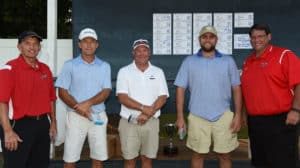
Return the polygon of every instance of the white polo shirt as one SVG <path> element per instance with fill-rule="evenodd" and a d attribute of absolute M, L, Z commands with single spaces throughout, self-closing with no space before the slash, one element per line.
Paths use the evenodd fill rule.
<path fill-rule="evenodd" d="M 141 104 L 151 106 L 159 96 L 165 95 L 169 98 L 169 94 L 165 77 L 163 70 L 153 65 L 149 61 L 149 67 L 143 72 L 136 67 L 135 62 L 132 63 L 121 68 L 118 73 L 117 77 L 116 88 L 116 94 L 122 93 L 123 94 L 127 94 L 128 96 Z M 126 119 L 132 114 L 136 114 L 137 115 L 141 113 L 140 111 L 128 108 L 122 104 L 121 109 L 120 116 Z M 153 117 L 158 118 L 160 115 L 160 110 L 158 110 Z"/>

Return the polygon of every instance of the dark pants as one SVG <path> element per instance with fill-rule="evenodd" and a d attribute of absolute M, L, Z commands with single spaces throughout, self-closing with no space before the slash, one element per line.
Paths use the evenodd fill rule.
<path fill-rule="evenodd" d="M 298 163 L 298 139 L 297 126 L 285 124 L 287 113 L 281 113 L 283 114 L 268 116 L 248 116 L 248 124 L 250 143 L 252 158 L 252 162 L 253 166 L 259 167 L 274 168 L 296 168 Z"/>
<path fill-rule="evenodd" d="M 50 126 L 49 121 L 46 115 L 39 119 L 31 117 L 25 117 L 21 119 L 11 121 L 11 126 L 12 124 L 14 130 L 23 141 L 18 144 L 18 149 L 15 151 L 8 151 L 5 147 L 4 137 L 4 133 L 2 127 L 0 129 L 1 144 L 2 146 L 4 162 L 4 168 L 48 168 L 49 166 L 50 139 L 49 134 L 49 130 Z"/>

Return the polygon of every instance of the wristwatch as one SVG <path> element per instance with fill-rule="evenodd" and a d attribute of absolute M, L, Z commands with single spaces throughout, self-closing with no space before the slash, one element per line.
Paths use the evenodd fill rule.
<path fill-rule="evenodd" d="M 291 108 L 291 111 L 294 111 L 300 113 L 300 109 L 295 108 Z"/>

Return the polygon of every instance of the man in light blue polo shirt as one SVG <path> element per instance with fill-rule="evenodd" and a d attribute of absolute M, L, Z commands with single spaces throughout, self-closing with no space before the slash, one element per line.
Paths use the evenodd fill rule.
<path fill-rule="evenodd" d="M 104 102 L 109 96 L 111 89 L 111 72 L 110 65 L 106 62 L 96 57 L 95 52 L 99 45 L 98 42 L 98 37 L 96 33 L 93 29 L 87 28 L 81 31 L 79 35 L 79 41 L 78 45 L 81 50 L 81 55 L 73 59 L 66 62 L 65 63 L 55 85 L 59 88 L 59 96 L 67 106 L 68 110 L 66 122 L 66 135 L 64 149 L 64 154 L 63 158 L 65 162 L 64 168 L 75 168 L 75 164 L 80 158 L 81 151 L 87 135 L 89 140 L 90 152 L 90 157 L 92 160 L 92 167 L 103 167 L 102 161 L 108 159 L 107 152 L 106 131 L 107 119 Z"/>
<path fill-rule="evenodd" d="M 177 119 L 176 124 L 178 128 L 186 128 L 183 112 L 185 90 L 188 89 L 190 93 L 188 124 L 188 130 L 187 147 L 193 150 L 191 165 L 192 168 L 202 168 L 203 166 L 205 154 L 209 152 L 210 146 L 213 141 L 213 151 L 219 154 L 220 166 L 224 168 L 228 168 L 232 167 L 230 152 L 238 147 L 238 143 L 236 133 L 241 128 L 241 109 L 242 103 L 239 72 L 235 63 L 232 57 L 227 55 L 222 54 L 215 49 L 217 42 L 217 32 L 213 26 L 204 26 L 201 30 L 199 36 L 199 41 L 201 48 L 198 53 L 185 58 L 180 68 L 174 83 L 177 86 L 176 93 Z M 235 109 L 235 113 L 230 111 L 231 94 L 233 94 Z"/>

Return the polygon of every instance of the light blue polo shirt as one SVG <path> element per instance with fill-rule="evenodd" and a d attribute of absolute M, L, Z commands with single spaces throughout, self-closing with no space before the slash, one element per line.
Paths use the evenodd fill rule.
<path fill-rule="evenodd" d="M 96 57 L 93 62 L 89 63 L 85 62 L 80 55 L 73 59 L 66 61 L 63 67 L 61 72 L 56 81 L 55 86 L 68 90 L 69 94 L 72 95 L 77 102 L 81 102 L 86 100 L 94 96 L 98 93 L 104 89 L 111 89 L 111 70 L 110 65 L 106 62 Z M 105 112 L 105 105 L 103 101 L 102 103 L 92 106 L 93 111 L 98 112 Z M 73 109 L 68 107 L 68 111 L 74 111 Z"/>
<path fill-rule="evenodd" d="M 190 93 L 190 99 L 188 108 L 191 113 L 197 116 L 201 117 L 210 121 L 215 121 L 219 119 L 226 110 L 230 107 L 232 86 L 240 85 L 240 76 L 236 65 L 232 57 L 227 55 L 224 55 L 217 51 L 215 56 L 208 58 L 203 56 L 200 49 L 197 54 L 192 55 L 185 58 L 180 68 L 174 83 L 176 86 L 189 89 Z"/>

